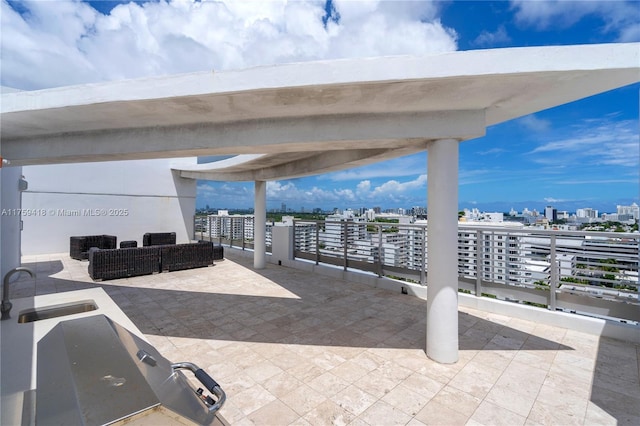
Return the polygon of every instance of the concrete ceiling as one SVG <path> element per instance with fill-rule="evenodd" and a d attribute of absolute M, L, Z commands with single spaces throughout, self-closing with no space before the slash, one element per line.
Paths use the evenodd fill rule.
<path fill-rule="evenodd" d="M 1 155 L 18 165 L 217 155 L 239 155 L 235 159 L 182 169 L 183 177 L 223 180 L 269 180 L 315 174 L 352 167 L 425 150 L 429 141 L 437 139 L 466 140 L 484 135 L 485 127 L 640 81 L 640 43 L 538 47 L 467 51 L 416 57 L 410 56 L 311 62 L 224 72 L 209 72 L 2 94 L 1 105 Z"/>

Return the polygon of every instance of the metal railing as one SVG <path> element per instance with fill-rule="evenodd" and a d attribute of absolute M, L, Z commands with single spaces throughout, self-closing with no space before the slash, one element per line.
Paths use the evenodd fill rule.
<path fill-rule="evenodd" d="M 459 291 L 481 297 L 489 297 L 538 307 L 612 319 L 635 324 L 640 324 L 640 312 L 638 271 L 640 263 L 640 233 L 626 233 L 541 230 L 503 226 L 472 226 L 460 225 L 458 231 L 458 259 Z M 293 254 L 295 258 L 349 269 L 367 271 L 382 276 L 425 285 L 428 277 L 427 236 L 427 225 L 362 222 L 355 220 L 326 221 L 294 220 Z M 242 249 L 253 249 L 253 217 L 222 216 L 196 217 L 195 237 Z M 266 250 L 271 253 L 272 241 L 271 224 L 267 224 Z"/>
<path fill-rule="evenodd" d="M 231 247 L 239 248 L 243 250 L 248 249 L 253 250 L 254 246 L 254 217 L 250 215 L 244 216 L 236 216 L 211 215 L 207 216 L 194 216 L 194 239 L 210 241 Z M 272 224 L 267 223 L 266 230 L 266 249 L 267 253 L 271 253 L 272 228 Z"/>
<path fill-rule="evenodd" d="M 458 266 L 460 291 L 482 297 L 488 297 L 551 309 L 636 323 L 640 322 L 640 306 L 638 298 L 638 282 L 640 234 L 543 230 L 491 226 L 479 227 L 460 225 L 458 233 Z M 426 285 L 428 266 L 426 225 L 406 225 L 349 221 L 332 222 L 318 221 L 295 221 L 294 253 L 296 258 L 340 266 L 344 269 L 356 269 Z"/>

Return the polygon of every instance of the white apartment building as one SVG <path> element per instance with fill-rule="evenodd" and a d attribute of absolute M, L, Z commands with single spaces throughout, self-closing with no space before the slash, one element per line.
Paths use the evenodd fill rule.
<path fill-rule="evenodd" d="M 524 228 L 523 224 L 510 222 L 500 223 L 482 222 L 464 223 L 475 228 L 482 227 L 480 231 L 468 229 L 461 227 L 458 233 L 458 248 L 459 270 L 460 275 L 470 278 L 475 278 L 479 272 L 483 280 L 498 282 L 519 282 L 519 273 L 521 268 L 518 262 L 521 257 L 520 246 L 521 236 L 512 232 Z M 477 265 L 478 256 L 481 260 L 481 265 Z M 479 238 L 482 243 L 477 244 Z"/>
<path fill-rule="evenodd" d="M 624 216 L 625 218 L 624 220 L 632 219 L 636 220 L 640 219 L 640 207 L 634 202 L 631 206 L 627 206 L 617 205 L 617 211 L 618 217 Z"/>
<path fill-rule="evenodd" d="M 305 222 L 295 221 L 295 250 L 306 252 L 316 252 L 316 233 L 317 225 L 313 222 Z"/>
<path fill-rule="evenodd" d="M 590 208 L 583 208 L 581 209 L 577 209 L 576 212 L 576 216 L 579 218 L 597 219 L 598 217 L 598 210 Z"/>
<path fill-rule="evenodd" d="M 344 215 L 331 215 L 326 217 L 325 222 L 325 229 L 319 232 L 320 246 L 325 249 L 334 251 L 343 249 L 346 242 L 347 247 L 353 245 L 355 241 L 366 239 L 367 232 L 365 218 L 353 216 L 351 213 Z M 343 231 L 346 226 L 346 237 Z"/>
<path fill-rule="evenodd" d="M 213 238 L 223 238 L 235 240 L 245 239 L 246 240 L 252 240 L 254 233 L 254 215 L 229 215 L 227 211 L 219 211 L 217 215 L 208 215 L 207 218 L 205 232 Z"/>
<path fill-rule="evenodd" d="M 406 229 L 408 249 L 407 254 L 408 258 L 407 263 L 407 267 L 410 269 L 421 271 L 424 267 L 426 270 L 428 262 L 426 254 L 426 227 L 422 228 L 414 228 Z M 426 221 L 416 221 L 416 224 L 424 223 L 426 226 Z"/>
<path fill-rule="evenodd" d="M 360 260 L 371 262 L 381 262 L 385 266 L 404 268 L 412 269 L 412 265 L 413 257 L 411 253 L 412 247 L 411 240 L 413 237 L 413 230 L 403 230 L 399 232 L 391 232 L 375 233 L 369 234 L 368 238 L 356 241 L 351 245 L 354 249 L 353 254 Z"/>
<path fill-rule="evenodd" d="M 374 234 L 371 236 L 372 244 L 378 246 L 379 248 L 380 259 L 385 266 L 401 267 L 406 267 L 408 263 L 408 259 L 409 237 L 407 233 L 394 232 L 388 233 L 384 233 L 378 234 Z"/>

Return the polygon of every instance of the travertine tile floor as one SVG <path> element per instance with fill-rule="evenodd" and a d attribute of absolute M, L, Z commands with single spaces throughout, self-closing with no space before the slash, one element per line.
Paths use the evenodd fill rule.
<path fill-rule="evenodd" d="M 95 283 L 87 275 L 87 263 L 74 260 L 65 254 L 22 258 L 24 265 L 37 269 L 36 283 L 24 274 L 13 287 L 13 298 L 102 286 L 164 356 L 173 361 L 191 361 L 206 369 L 228 393 L 228 400 L 221 413 L 232 425 L 411 425 L 448 424 L 497 425 L 640 424 L 639 345 L 464 308 L 459 313 L 460 361 L 448 366 L 433 362 L 424 355 L 426 302 L 417 298 L 272 265 L 261 271 L 253 270 L 251 262 L 226 251 L 227 259 L 207 268 Z"/>

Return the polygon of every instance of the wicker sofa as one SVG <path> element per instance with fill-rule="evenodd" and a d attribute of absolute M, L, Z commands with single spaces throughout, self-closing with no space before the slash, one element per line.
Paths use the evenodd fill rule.
<path fill-rule="evenodd" d="M 94 247 L 89 250 L 89 263 L 88 270 L 90 277 L 94 280 L 108 280 L 156 273 L 160 272 L 160 251 L 159 247 L 143 247 L 111 249 L 101 249 Z"/>
<path fill-rule="evenodd" d="M 195 268 L 207 266 L 212 264 L 214 260 L 214 248 L 213 243 L 201 241 L 196 243 L 158 246 L 160 248 L 161 268 L 162 271 L 171 271 Z"/>
<path fill-rule="evenodd" d="M 176 232 L 171 232 L 169 233 L 145 233 L 143 236 L 143 246 L 150 246 L 161 245 L 176 244 Z"/>
<path fill-rule="evenodd" d="M 172 271 L 202 267 L 212 265 L 215 258 L 222 259 L 223 255 L 222 248 L 210 242 L 201 241 L 195 243 L 159 245 L 114 249 L 106 249 L 92 248 L 89 252 L 89 266 L 88 270 L 90 277 L 94 280 L 105 280 L 130 277 L 167 271 Z"/>
<path fill-rule="evenodd" d="M 96 247 L 102 249 L 115 249 L 117 244 L 117 237 L 110 235 L 94 235 L 90 236 L 70 236 L 70 257 L 79 260 L 87 260 L 90 247 Z"/>

